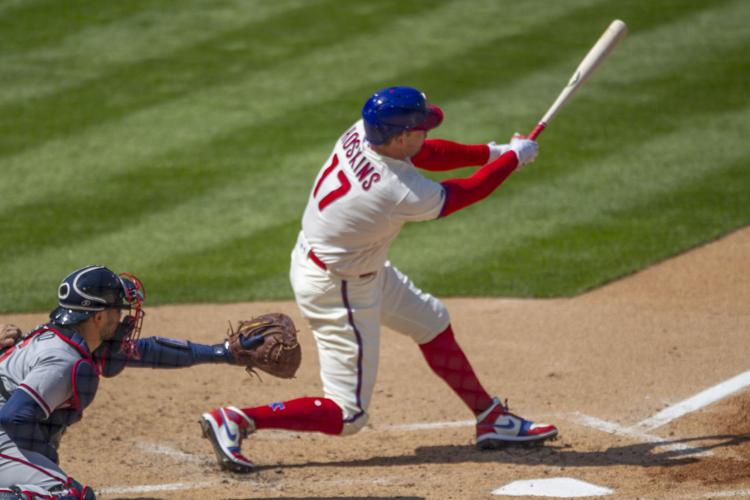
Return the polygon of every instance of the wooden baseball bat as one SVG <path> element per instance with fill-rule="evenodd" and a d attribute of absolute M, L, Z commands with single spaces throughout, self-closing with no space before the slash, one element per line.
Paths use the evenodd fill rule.
<path fill-rule="evenodd" d="M 583 59 L 564 88 L 555 101 L 535 127 L 528 137 L 533 140 L 546 128 L 555 115 L 577 90 L 581 87 L 594 71 L 606 58 L 614 48 L 626 35 L 628 31 L 626 24 L 620 20 L 614 20 L 605 31 Z"/>

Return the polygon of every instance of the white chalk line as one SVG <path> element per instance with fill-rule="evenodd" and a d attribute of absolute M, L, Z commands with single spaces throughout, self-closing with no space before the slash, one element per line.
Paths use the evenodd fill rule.
<path fill-rule="evenodd" d="M 166 444 L 143 442 L 138 442 L 136 445 L 137 448 L 143 451 L 154 454 L 164 455 L 177 460 L 178 461 L 196 463 L 206 463 L 209 461 L 204 457 L 184 452 Z"/>
<path fill-rule="evenodd" d="M 201 489 L 221 484 L 221 481 L 204 481 L 206 482 L 183 483 L 184 482 L 176 483 L 132 486 L 128 487 L 110 487 L 97 489 L 97 495 L 128 494 L 146 493 L 164 491 L 172 491 L 190 489 Z"/>
<path fill-rule="evenodd" d="M 745 489 L 741 490 L 726 490 L 709 493 L 705 493 L 700 496 L 694 496 L 688 498 L 714 498 L 737 497 L 745 497 L 750 496 L 750 489 Z"/>
<path fill-rule="evenodd" d="M 664 443 L 670 441 L 646 432 L 656 429 L 687 414 L 700 409 L 738 392 L 750 385 L 750 370 L 704 390 L 689 398 L 663 409 L 654 415 L 630 427 L 625 427 L 618 424 L 579 413 L 573 414 L 574 418 L 579 424 L 613 434 L 641 439 L 654 443 Z M 711 455 L 711 452 L 699 447 L 692 447 L 682 443 L 673 443 L 666 446 L 665 449 L 685 451 L 685 456 L 692 455 Z"/>
<path fill-rule="evenodd" d="M 667 408 L 659 412 L 653 416 L 638 423 L 636 426 L 645 430 L 652 430 L 662 426 L 669 422 L 689 413 L 720 400 L 745 388 L 750 386 L 750 370 L 747 371 L 703 391 L 689 398 Z"/>
<path fill-rule="evenodd" d="M 643 440 L 647 442 L 656 444 L 661 443 L 668 443 L 663 448 L 667 450 L 676 450 L 680 451 L 682 456 L 686 457 L 691 456 L 708 456 L 713 454 L 704 448 L 687 445 L 683 443 L 674 443 L 667 439 L 638 430 L 637 426 L 631 427 L 625 427 L 618 424 L 600 419 L 577 412 L 571 415 L 576 423 L 584 426 L 611 434 Z"/>
<path fill-rule="evenodd" d="M 581 425 L 608 433 L 647 441 L 653 443 L 666 443 L 670 441 L 643 431 L 655 429 L 687 414 L 702 408 L 750 386 L 750 370 L 718 384 L 665 409 L 633 426 L 628 427 L 577 412 L 570 415 L 575 422 Z M 369 430 L 372 432 L 385 431 L 394 431 L 409 432 L 474 426 L 476 421 L 470 420 L 450 421 L 387 425 Z M 98 491 L 103 494 L 142 493 L 146 492 L 204 488 L 218 484 L 214 482 L 204 482 L 200 483 L 179 483 L 135 486 L 123 488 L 104 488 Z M 182 452 L 167 445 L 152 443 L 140 443 L 139 448 L 147 452 L 161 454 L 180 460 L 191 462 L 206 462 L 205 457 Z M 693 447 L 680 443 L 671 443 L 664 448 L 684 451 L 686 455 L 709 455 L 710 451 L 697 447 Z M 718 496 L 738 496 L 733 492 L 719 492 Z M 294 435 L 299 433 L 276 432 L 277 435 L 288 434 Z"/>
<path fill-rule="evenodd" d="M 405 424 L 395 424 L 379 426 L 377 428 L 369 429 L 367 430 L 376 431 L 402 431 L 406 432 L 428 430 L 442 429 L 463 427 L 467 427 L 476 425 L 476 420 L 465 420 L 463 421 L 452 421 L 434 422 Z"/>
<path fill-rule="evenodd" d="M 740 497 L 746 498 L 750 496 L 750 489 L 740 489 L 738 490 L 722 490 L 711 492 L 692 493 L 688 494 L 670 495 L 662 498 L 678 499 L 681 500 L 709 498 L 710 499 L 717 498 Z"/>

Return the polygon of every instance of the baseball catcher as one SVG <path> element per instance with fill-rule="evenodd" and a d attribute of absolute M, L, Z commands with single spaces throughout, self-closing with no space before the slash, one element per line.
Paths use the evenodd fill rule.
<path fill-rule="evenodd" d="M 117 376 L 127 367 L 178 368 L 207 363 L 245 366 L 249 369 L 256 368 L 281 377 L 292 377 L 302 359 L 293 322 L 283 314 L 269 314 L 241 323 L 228 340 L 212 345 L 165 337 L 139 337 L 144 315 L 145 288 L 136 277 L 127 273 L 117 274 L 104 266 L 88 266 L 70 273 L 58 286 L 58 306 L 50 314 L 50 321 L 25 334 L 15 325 L 0 325 L 0 476 L 0 499 L 25 500 L 31 498 L 93 500 L 94 491 L 68 476 L 59 465 L 58 447 L 67 428 L 81 420 L 85 409 L 94 399 L 102 376 L 106 378 Z"/>
<path fill-rule="evenodd" d="M 230 327 L 228 334 L 227 347 L 232 356 L 237 364 L 246 366 L 248 373 L 257 375 L 256 369 L 263 371 L 271 375 L 282 378 L 292 378 L 301 364 L 301 349 L 296 335 L 297 331 L 291 318 L 283 313 L 269 313 L 257 317 L 251 320 L 240 321 L 236 329 Z"/>

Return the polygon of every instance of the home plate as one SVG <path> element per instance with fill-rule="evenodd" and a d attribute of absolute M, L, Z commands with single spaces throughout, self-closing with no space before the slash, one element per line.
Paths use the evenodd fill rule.
<path fill-rule="evenodd" d="M 515 481 L 492 491 L 492 495 L 505 496 L 530 496 L 566 498 L 609 495 L 614 492 L 613 490 L 582 481 L 572 478 L 561 477 L 557 478 L 538 479 Z"/>

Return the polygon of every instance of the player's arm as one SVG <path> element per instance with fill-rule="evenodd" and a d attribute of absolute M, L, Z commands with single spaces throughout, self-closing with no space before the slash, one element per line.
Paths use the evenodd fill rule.
<path fill-rule="evenodd" d="M 58 463 L 58 457 L 56 449 L 48 440 L 39 424 L 48 417 L 44 408 L 24 390 L 16 389 L 0 410 L 0 426 L 18 448 L 40 452 L 54 462 Z"/>
<path fill-rule="evenodd" d="M 35 451 L 41 453 L 54 462 L 58 463 L 58 454 L 52 443 L 48 442 L 47 437 L 39 424 L 47 417 L 45 410 L 28 394 L 22 390 L 15 390 L 5 404 L 0 409 L 0 425 L 8 436 L 18 448 Z"/>
<path fill-rule="evenodd" d="M 507 179 L 510 174 L 520 166 L 533 162 L 536 157 L 538 149 L 535 142 L 526 139 L 514 138 L 511 142 L 509 150 L 498 158 L 479 169 L 471 177 L 450 179 L 440 182 L 445 192 L 445 200 L 439 217 L 444 217 L 481 200 L 488 196 Z"/>
<path fill-rule="evenodd" d="M 180 339 L 161 337 L 149 337 L 136 340 L 134 355 L 130 356 L 120 350 L 120 345 L 116 342 L 105 343 L 97 349 L 94 356 L 104 376 L 109 377 L 115 376 L 126 366 L 158 368 L 179 368 L 208 363 L 224 363 L 231 364 L 235 361 L 224 343 L 209 345 L 202 344 Z"/>
<path fill-rule="evenodd" d="M 420 150 L 411 160 L 414 165 L 419 168 L 432 171 L 444 171 L 471 166 L 481 166 L 496 159 L 509 149 L 509 145 L 498 145 L 494 143 L 472 145 L 468 145 L 441 139 L 427 139 Z"/>
<path fill-rule="evenodd" d="M 155 368 L 176 368 L 192 366 L 197 364 L 214 363 L 232 363 L 233 359 L 224 343 L 209 345 L 192 342 L 187 340 L 162 337 L 151 337 L 138 340 L 137 346 L 140 359 L 129 359 L 128 366 L 143 366 Z"/>
<path fill-rule="evenodd" d="M 54 428 L 61 429 L 73 423 L 73 419 L 65 422 L 55 420 L 63 415 L 54 411 L 66 401 L 74 400 L 79 407 L 75 414 L 80 416 L 80 411 L 90 403 L 94 396 L 98 382 L 93 366 L 71 357 L 70 350 L 66 347 L 61 349 L 47 349 L 42 353 L 26 376 L 9 395 L 5 404 L 0 409 L 0 425 L 19 448 L 39 452 L 57 463 L 56 442 L 50 433 Z"/>

